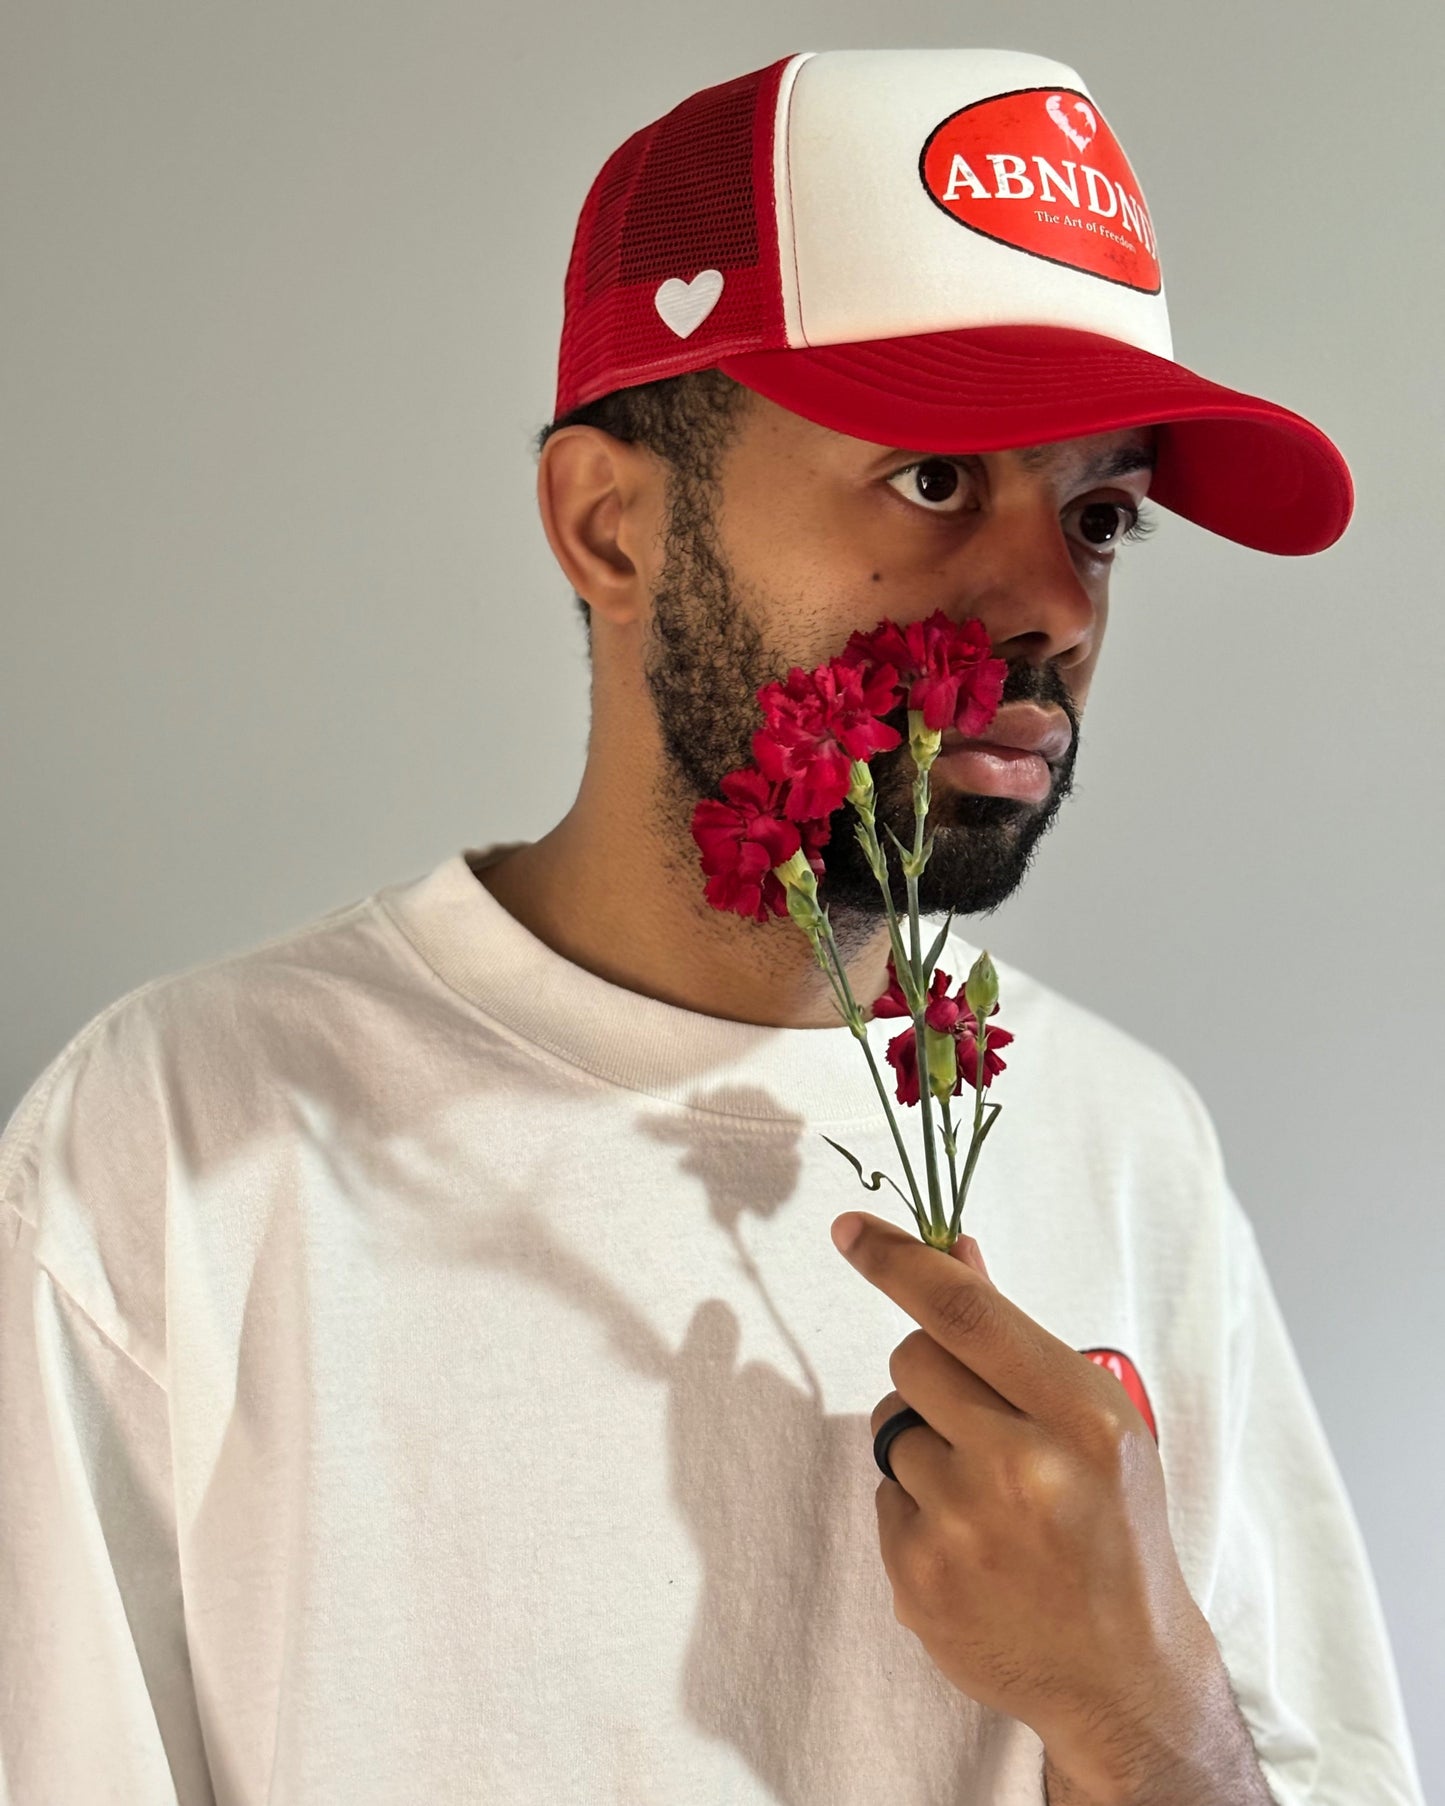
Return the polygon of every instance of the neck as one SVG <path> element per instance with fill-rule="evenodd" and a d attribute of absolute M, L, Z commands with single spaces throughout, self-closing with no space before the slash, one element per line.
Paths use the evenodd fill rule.
<path fill-rule="evenodd" d="M 808 936 L 786 916 L 757 922 L 716 910 L 706 900 L 696 844 L 676 805 L 640 809 L 635 778 L 630 788 L 608 784 L 591 757 L 572 808 L 546 835 L 484 869 L 479 879 L 497 901 L 533 935 L 571 962 L 616 985 L 694 1012 L 761 1026 L 838 1029 L 844 1023 L 827 976 L 816 964 Z M 852 992 L 865 1015 L 886 986 L 889 943 L 886 921 L 832 921 Z"/>

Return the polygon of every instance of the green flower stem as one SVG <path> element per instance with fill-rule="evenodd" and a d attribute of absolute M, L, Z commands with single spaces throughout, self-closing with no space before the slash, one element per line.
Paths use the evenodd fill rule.
<path fill-rule="evenodd" d="M 908 956 L 902 939 L 898 917 L 894 907 L 887 879 L 887 856 L 878 839 L 874 811 L 858 809 L 855 804 L 855 811 L 859 817 L 871 852 L 875 874 L 881 866 L 884 875 L 880 883 L 888 923 L 895 970 L 900 975 L 900 983 L 909 964 Z"/>
<path fill-rule="evenodd" d="M 866 1036 L 860 1040 L 882 1102 L 888 1115 L 896 1146 L 902 1161 L 912 1195 L 915 1217 L 921 1237 L 924 1233 L 925 1221 L 917 1184 L 896 1119 L 889 1101 L 886 1085 Z"/>
<path fill-rule="evenodd" d="M 906 874 L 911 950 L 910 964 L 919 998 L 919 1006 L 913 1013 L 916 1057 L 919 1075 L 920 1105 L 931 1218 L 930 1232 L 923 1238 L 934 1246 L 946 1246 L 948 1227 L 943 1215 L 932 1122 L 932 1096 L 927 1074 L 925 1024 L 925 987 L 922 975 L 923 959 L 918 901 L 918 879 L 915 871 Z M 915 838 L 912 856 L 915 861 L 921 857 L 924 825 L 929 799 L 929 767 L 918 766 L 914 787 Z"/>
<path fill-rule="evenodd" d="M 945 1219 L 933 1128 L 933 1094 L 929 1079 L 926 1013 L 930 975 L 925 973 L 917 882 L 924 863 L 924 831 L 929 805 L 929 769 L 938 748 L 934 734 L 930 753 L 928 738 L 919 739 L 915 748 L 914 842 L 911 854 L 891 835 L 904 858 L 910 950 L 904 946 L 900 918 L 893 905 L 887 858 L 877 835 L 871 785 L 858 784 L 852 800 L 872 869 L 882 891 L 895 969 L 912 1018 L 928 1191 L 928 1216 L 882 1074 L 869 1043 L 862 1011 L 857 1003 L 826 910 L 803 910 L 796 917 L 807 928 L 816 960 L 828 976 L 837 1009 L 862 1046 L 906 1175 L 921 1240 L 946 1250 L 957 1240 L 963 1199 L 981 1146 L 982 1064 L 976 1089 L 973 1139 L 960 1188 L 956 1170 L 956 1144 L 948 1095 L 940 1100 L 949 1175 L 950 1213 Z M 910 714 L 910 728 L 923 736 L 922 716 Z M 980 1063 L 987 1030 L 981 1032 Z"/>
<path fill-rule="evenodd" d="M 822 929 L 812 934 L 811 938 L 817 962 L 824 970 L 833 992 L 835 1004 L 847 1025 L 852 1028 L 853 1013 L 857 1008 L 847 981 L 846 971 L 842 967 L 826 914 L 822 918 Z M 824 930 L 827 935 L 828 945 L 835 957 L 832 964 L 824 957 L 820 956 L 820 946 Z M 842 982 L 840 987 L 839 976 L 835 976 L 835 965 Z"/>
<path fill-rule="evenodd" d="M 983 1107 L 983 1094 L 986 1071 L 987 1030 L 986 1021 L 979 1020 L 977 1026 L 975 1108 L 972 1141 L 959 1192 L 956 1198 L 953 1213 L 953 1233 L 956 1240 L 968 1186 L 982 1143 L 980 1129 Z"/>
<path fill-rule="evenodd" d="M 975 1110 L 973 1133 L 977 1136 L 981 1121 L 983 1106 L 983 1094 L 986 1077 L 987 1023 L 981 1019 L 977 1023 Z"/>
<path fill-rule="evenodd" d="M 841 986 L 843 1000 L 842 1013 L 861 1045 L 885 1110 L 912 1194 L 914 1211 L 922 1235 L 924 1224 L 919 1190 L 900 1130 L 887 1093 L 887 1088 L 868 1040 L 861 1010 L 853 995 L 844 963 L 834 937 L 830 921 L 825 911 L 822 917 L 822 927 Z M 838 983 L 833 984 L 836 999 L 839 991 Z M 855 1022 L 863 1029 L 861 1033 L 853 1026 Z M 834 974 L 829 970 L 828 975 L 832 984 Z"/>
<path fill-rule="evenodd" d="M 951 1118 L 951 1095 L 946 1093 L 942 1100 L 942 1109 L 944 1121 L 944 1138 L 949 1168 L 949 1192 L 951 1203 L 950 1216 L 951 1240 L 957 1240 L 958 1230 L 955 1214 L 958 1191 L 958 1178 L 956 1170 L 956 1139 Z"/>

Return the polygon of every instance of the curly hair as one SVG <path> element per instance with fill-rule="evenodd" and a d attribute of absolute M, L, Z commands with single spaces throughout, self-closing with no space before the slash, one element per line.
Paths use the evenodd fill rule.
<path fill-rule="evenodd" d="M 717 369 L 709 368 L 609 392 L 548 423 L 536 436 L 534 448 L 538 456 L 552 434 L 570 425 L 595 425 L 620 442 L 644 447 L 669 465 L 668 503 L 678 490 L 693 491 L 714 485 L 722 456 L 738 435 L 751 391 Z M 585 599 L 574 591 L 574 600 L 585 627 L 589 660 L 592 652 L 591 611 Z"/>

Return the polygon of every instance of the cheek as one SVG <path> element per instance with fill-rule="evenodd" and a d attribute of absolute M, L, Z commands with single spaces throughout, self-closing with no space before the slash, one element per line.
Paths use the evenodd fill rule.
<path fill-rule="evenodd" d="M 1108 620 L 1107 586 L 1095 595 L 1096 605 L 1095 625 L 1088 654 L 1082 662 L 1068 670 L 1068 682 L 1077 707 L 1081 708 L 1087 696 L 1101 652 Z"/>
<path fill-rule="evenodd" d="M 772 494 L 752 483 L 735 485 L 718 510 L 716 518 L 720 550 L 739 589 L 768 617 L 794 617 L 817 592 L 825 571 L 826 537 L 787 491 Z"/>
<path fill-rule="evenodd" d="M 731 498 L 719 521 L 721 547 L 739 587 L 756 617 L 766 621 L 774 642 L 794 646 L 797 662 L 819 664 L 840 651 L 853 631 L 870 629 L 917 591 L 915 585 L 899 582 L 895 567 L 868 543 L 856 516 L 820 507 L 806 508 L 786 492 L 765 498 L 745 491 Z"/>

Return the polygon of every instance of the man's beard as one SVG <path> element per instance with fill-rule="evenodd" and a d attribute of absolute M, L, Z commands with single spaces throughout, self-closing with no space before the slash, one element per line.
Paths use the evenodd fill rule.
<path fill-rule="evenodd" d="M 654 592 L 643 668 L 665 754 L 654 797 L 668 845 L 701 893 L 704 884 L 690 822 L 699 797 L 717 796 L 723 775 L 753 761 L 752 736 L 764 723 L 755 692 L 803 661 L 767 644 L 718 545 L 714 522 L 701 485 L 673 486 L 662 569 Z M 932 774 L 923 843 L 936 836 L 927 867 L 917 880 L 920 915 L 990 915 L 1020 887 L 1036 848 L 1072 787 L 1078 723 L 1070 694 L 1056 668 L 1024 663 L 1008 670 L 1000 703 L 1024 700 L 1063 710 L 1075 732 L 1069 748 L 1052 773 L 1052 789 L 1042 804 L 968 792 Z M 844 956 L 871 941 L 885 918 L 882 891 L 855 831 L 858 813 L 846 802 L 832 814 L 817 893 Z M 905 698 L 883 720 L 901 734 L 901 745 L 868 761 L 875 789 L 875 830 L 887 860 L 890 894 L 900 918 L 907 918 L 908 894 L 900 856 L 887 828 L 911 851 L 915 843 L 914 780 Z M 876 619 L 857 624 L 866 633 Z"/>

